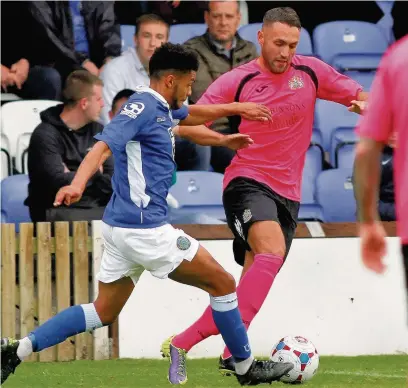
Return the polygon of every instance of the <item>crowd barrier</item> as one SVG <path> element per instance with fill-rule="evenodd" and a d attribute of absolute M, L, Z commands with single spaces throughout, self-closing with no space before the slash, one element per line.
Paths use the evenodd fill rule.
<path fill-rule="evenodd" d="M 388 260 L 391 270 L 382 277 L 370 273 L 362 267 L 359 256 L 356 224 L 348 223 L 324 224 L 314 222 L 299 224 L 288 261 L 249 332 L 255 353 L 265 355 L 280 335 L 297 334 L 311 338 L 322 354 L 338 354 L 346 355 L 408 352 L 402 288 L 402 269 L 399 260 L 399 242 L 395 235 L 395 223 L 384 223 L 387 231 L 390 249 Z M 33 223 L 20 224 L 20 233 L 16 234 L 14 224 L 2 224 L 1 325 L 2 336 L 24 336 L 36 326 L 72 304 L 88 303 L 96 298 L 97 284 L 93 279 L 98 270 L 103 250 L 100 221 L 93 221 L 90 236 L 87 222 L 73 222 L 71 237 L 68 222 L 38 223 L 35 237 Z M 65 361 L 77 359 L 104 359 L 122 357 L 160 357 L 159 344 L 166 336 L 183 329 L 201 314 L 208 302 L 208 297 L 204 292 L 192 288 L 187 292 L 185 286 L 157 279 L 145 272 L 115 325 L 71 338 L 56 347 L 31 356 L 30 361 Z M 232 258 L 232 234 L 226 225 L 180 225 L 186 232 L 197 239 L 238 279 L 240 270 Z M 196 347 L 191 353 L 191 357 L 211 357 L 219 355 L 222 343 L 218 336 Z"/>

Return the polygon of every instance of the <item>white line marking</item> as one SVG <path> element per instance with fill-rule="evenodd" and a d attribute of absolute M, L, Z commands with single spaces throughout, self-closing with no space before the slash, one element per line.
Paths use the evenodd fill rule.
<path fill-rule="evenodd" d="M 319 373 L 323 374 L 336 375 L 359 376 L 365 377 L 380 378 L 388 378 L 401 379 L 405 379 L 408 377 L 407 376 L 395 374 L 385 374 L 373 372 L 357 371 L 342 371 L 330 370 L 326 370 Z"/>

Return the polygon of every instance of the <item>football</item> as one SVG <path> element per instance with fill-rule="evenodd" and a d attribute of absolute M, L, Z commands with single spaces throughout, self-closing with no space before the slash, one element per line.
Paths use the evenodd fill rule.
<path fill-rule="evenodd" d="M 277 362 L 291 362 L 296 366 L 286 375 L 279 380 L 285 383 L 300 384 L 310 380 L 317 372 L 319 364 L 319 355 L 313 343 L 307 339 L 301 336 L 286 336 L 278 341 L 278 342 L 273 348 L 271 354 L 271 360 Z"/>

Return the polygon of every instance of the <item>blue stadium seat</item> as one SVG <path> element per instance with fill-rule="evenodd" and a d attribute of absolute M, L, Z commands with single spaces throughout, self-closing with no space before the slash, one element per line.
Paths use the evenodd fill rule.
<path fill-rule="evenodd" d="M 172 25 L 170 28 L 169 38 L 169 42 L 176 44 L 181 44 L 194 37 L 202 35 L 206 32 L 208 26 L 204 23 L 192 23 L 190 24 L 180 24 Z"/>
<path fill-rule="evenodd" d="M 302 192 L 301 203 L 316 203 L 315 198 L 315 183 L 317 177 L 323 169 L 323 160 L 324 156 L 320 148 L 316 146 L 311 145 L 307 151 L 303 173 L 302 184 Z"/>
<path fill-rule="evenodd" d="M 126 51 L 129 47 L 134 47 L 135 45 L 134 41 L 135 27 L 134 25 L 121 25 L 120 27 L 122 43 L 122 51 Z"/>
<path fill-rule="evenodd" d="M 353 191 L 352 178 L 352 169 L 333 169 L 331 170 L 322 171 L 317 178 L 316 193 L 317 202 L 321 205 L 323 213 L 324 222 L 356 222 L 356 205 Z"/>
<path fill-rule="evenodd" d="M 180 207 L 176 210 L 178 214 L 201 213 L 220 220 L 225 220 L 225 214 L 222 202 L 223 174 L 206 171 L 177 171 L 177 182 L 170 188 L 170 193 L 178 202 Z"/>
<path fill-rule="evenodd" d="M 260 46 L 258 42 L 257 36 L 257 32 L 262 28 L 262 23 L 252 23 L 243 26 L 239 28 L 238 32 L 241 37 L 255 44 L 259 54 L 260 52 Z M 306 55 L 313 55 L 312 43 L 310 35 L 306 29 L 302 28 L 301 31 L 300 40 L 296 52 L 297 54 Z"/>
<path fill-rule="evenodd" d="M 321 132 L 318 128 L 313 128 L 311 142 L 312 145 L 317 145 L 323 148 L 323 138 Z"/>
<path fill-rule="evenodd" d="M 375 71 L 347 71 L 343 73 L 357 82 L 362 85 L 365 91 L 369 91 L 371 88 L 372 83 L 375 75 Z"/>
<path fill-rule="evenodd" d="M 353 149 L 358 141 L 358 137 L 353 127 L 340 127 L 335 130 L 332 134 L 331 144 L 330 151 L 330 164 L 336 168 L 343 166 L 339 164 L 344 162 L 344 154 L 347 149 Z M 342 159 L 341 163 L 339 160 L 340 153 L 343 153 Z M 348 167 L 349 163 L 346 164 Z"/>
<path fill-rule="evenodd" d="M 383 54 L 388 46 L 387 40 L 380 27 L 375 24 L 361 21 L 334 21 L 321 24 L 316 27 L 313 32 L 313 45 L 315 54 L 327 63 L 331 65 L 340 71 L 351 70 L 369 70 L 376 69 Z"/>
<path fill-rule="evenodd" d="M 18 223 L 31 222 L 28 207 L 23 204 L 28 195 L 28 186 L 29 180 L 28 175 L 19 174 L 7 177 L 1 181 L 1 222 L 16 223 L 16 230 L 18 231 L 19 227 Z"/>
<path fill-rule="evenodd" d="M 302 28 L 301 31 L 300 38 L 296 51 L 297 54 L 308 56 L 313 56 L 314 52 L 312 46 L 312 42 L 311 37 L 308 31 L 304 28 Z"/>
<path fill-rule="evenodd" d="M 238 33 L 241 37 L 242 38 L 253 43 L 257 47 L 258 53 L 259 55 L 260 51 L 260 46 L 258 42 L 257 33 L 262 27 L 262 23 L 252 23 L 242 26 L 238 29 Z"/>
<path fill-rule="evenodd" d="M 298 218 L 298 222 L 315 221 L 323 222 L 324 220 L 322 209 L 320 205 L 316 204 L 307 204 L 301 203 L 299 209 Z"/>
<path fill-rule="evenodd" d="M 316 180 L 323 167 L 323 160 L 324 156 L 321 149 L 317 146 L 311 144 L 306 154 L 305 164 L 303 172 L 301 192 L 301 203 L 299 211 L 299 220 L 303 221 L 310 220 L 320 220 L 322 219 L 320 206 L 316 203 L 315 194 Z"/>
<path fill-rule="evenodd" d="M 324 150 L 328 152 L 330 151 L 333 134 L 338 128 L 354 128 L 359 118 L 359 115 L 348 111 L 346 106 L 325 100 L 317 100 L 315 111 L 315 125 L 320 131 L 322 135 L 322 145 Z"/>
<path fill-rule="evenodd" d="M 344 168 L 352 169 L 354 165 L 355 153 L 356 143 L 352 144 L 344 144 L 340 147 L 338 148 L 337 153 L 336 159 L 337 159 L 336 167 L 343 169 Z"/>
<path fill-rule="evenodd" d="M 387 41 L 391 44 L 395 42 L 395 36 L 393 30 L 394 19 L 392 13 L 395 1 L 392 0 L 388 1 L 381 0 L 377 0 L 376 3 L 381 10 L 382 10 L 384 14 L 382 18 L 376 24 L 381 28 L 387 39 Z"/>

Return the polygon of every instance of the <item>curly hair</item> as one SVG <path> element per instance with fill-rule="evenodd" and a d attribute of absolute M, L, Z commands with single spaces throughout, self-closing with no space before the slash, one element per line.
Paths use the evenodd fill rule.
<path fill-rule="evenodd" d="M 185 73 L 198 70 L 199 64 L 197 56 L 194 52 L 186 48 L 179 44 L 164 43 L 161 47 L 157 48 L 151 58 L 149 64 L 150 78 L 159 78 L 163 72 L 172 71 L 181 73 Z"/>

